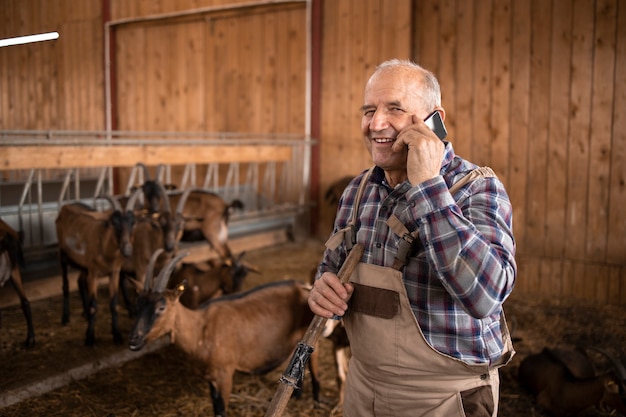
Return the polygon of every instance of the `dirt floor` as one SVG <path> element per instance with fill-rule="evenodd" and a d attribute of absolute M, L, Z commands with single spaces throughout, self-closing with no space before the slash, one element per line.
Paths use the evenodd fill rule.
<path fill-rule="evenodd" d="M 73 292 L 71 302 L 72 320 L 68 326 L 61 326 L 61 297 L 53 297 L 32 303 L 37 343 L 32 350 L 24 350 L 21 345 L 25 338 L 24 320 L 19 306 L 3 309 L 0 327 L 0 362 L 2 366 L 0 381 L 0 417 L 61 416 L 67 417 L 80 416 L 124 417 L 147 416 L 213 416 L 208 385 L 197 375 L 183 353 L 171 345 L 122 363 L 119 359 L 130 353 L 127 347 L 112 345 L 106 292 L 103 288 L 99 295 L 99 309 L 96 334 L 98 341 L 96 347 L 88 348 L 82 345 L 86 324 L 82 318 L 79 297 Z M 540 350 L 545 346 L 596 346 L 615 351 L 626 347 L 626 307 L 592 305 L 574 301 L 552 301 L 514 293 L 504 306 L 513 329 L 517 354 L 511 364 L 501 370 L 501 398 L 499 415 L 512 417 L 545 416 L 534 404 L 533 398 L 518 385 L 516 377 L 519 361 L 530 353 Z M 321 257 L 322 242 L 312 241 L 292 243 L 273 248 L 257 250 L 246 254 L 247 261 L 259 267 L 262 273 L 249 275 L 244 288 L 250 288 L 262 283 L 286 279 L 307 280 L 311 269 Z M 229 415 L 248 417 L 263 416 L 278 386 L 278 381 L 287 364 L 263 376 L 236 375 Z M 341 416 L 340 410 L 335 407 L 337 399 L 336 375 L 328 341 L 322 340 L 320 345 L 321 363 L 322 403 L 316 407 L 311 396 L 309 379 L 305 381 L 302 399 L 291 399 L 283 416 Z M 80 379 L 74 371 L 102 367 L 113 360 L 121 362 Z M 617 416 L 607 411 L 592 408 L 581 416 Z M 121 307 L 121 327 L 127 333 L 133 324 Z M 69 383 L 47 392 L 46 388 L 61 380 Z M 0 291 L 13 291 L 10 287 Z"/>

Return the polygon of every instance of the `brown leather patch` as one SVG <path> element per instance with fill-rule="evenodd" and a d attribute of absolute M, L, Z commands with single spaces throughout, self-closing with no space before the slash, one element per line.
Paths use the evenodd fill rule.
<path fill-rule="evenodd" d="M 392 290 L 378 288 L 356 283 L 353 283 L 354 287 L 354 291 L 349 304 L 349 309 L 355 312 L 361 313 L 385 319 L 390 319 L 399 313 L 399 305 L 400 301 L 398 293 Z"/>
<path fill-rule="evenodd" d="M 494 402 L 490 384 L 489 385 L 481 386 L 461 392 L 462 401 L 465 414 L 468 417 L 490 417 L 493 415 L 494 407 Z"/>

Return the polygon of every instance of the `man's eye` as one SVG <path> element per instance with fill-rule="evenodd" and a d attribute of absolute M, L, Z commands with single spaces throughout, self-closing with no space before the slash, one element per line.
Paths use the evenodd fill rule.
<path fill-rule="evenodd" d="M 391 108 L 391 111 L 394 112 L 403 112 L 405 111 L 401 108 L 397 107 L 395 107 Z"/>
<path fill-rule="evenodd" d="M 365 110 L 363 113 L 364 116 L 374 116 L 372 115 L 376 112 L 373 110 Z"/>

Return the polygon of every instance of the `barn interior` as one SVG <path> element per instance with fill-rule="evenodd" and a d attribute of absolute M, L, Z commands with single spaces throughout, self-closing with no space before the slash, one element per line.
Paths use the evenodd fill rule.
<path fill-rule="evenodd" d="M 513 204 L 518 276 L 513 293 L 505 304 L 518 355 L 502 371 L 501 416 L 549 416 L 516 381 L 520 360 L 546 347 L 606 349 L 626 363 L 626 169 L 626 7 L 618 0 L 392 0 L 51 0 L 3 0 L 0 10 L 0 40 L 40 33 L 58 33 L 56 39 L 0 47 L 0 218 L 17 232 L 26 257 L 20 272 L 31 307 L 36 343 L 25 349 L 26 325 L 17 293 L 9 282 L 0 287 L 0 357 L 6 365 L 0 392 L 0 415 L 17 416 L 38 414 L 72 416 L 213 415 L 209 388 L 183 354 L 165 341 L 151 351 L 133 355 L 110 340 L 107 279 L 98 280 L 97 345 L 84 347 L 85 328 L 75 270 L 70 274 L 71 322 L 61 325 L 62 294 L 55 220 L 62 206 L 73 201 L 106 207 L 105 195 L 127 197 L 146 180 L 157 179 L 174 190 L 205 189 L 243 205 L 228 217 L 228 245 L 262 272 L 247 275 L 244 289 L 283 279 L 308 280 L 332 228 L 336 205 L 325 194 L 337 180 L 360 173 L 372 165 L 359 128 L 364 83 L 377 64 L 389 58 L 411 59 L 436 73 L 441 84 L 446 127 L 456 153 L 480 165 L 492 167 L 505 186 Z M 234 416 L 263 416 L 284 366 L 264 376 L 237 375 L 230 407 Z M 330 342 L 321 340 L 322 402 L 315 405 L 305 385 L 302 399 L 289 401 L 288 416 L 341 415 Z M 195 262 L 219 257 L 204 239 L 179 244 Z M 610 406 L 603 404 L 584 410 L 583 416 L 617 415 Z M 120 327 L 127 334 L 132 324 L 120 302 Z M 599 370 L 607 367 L 606 359 L 595 357 Z"/>

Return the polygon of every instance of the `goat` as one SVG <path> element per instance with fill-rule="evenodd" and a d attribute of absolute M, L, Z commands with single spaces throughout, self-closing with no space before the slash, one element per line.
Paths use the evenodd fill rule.
<path fill-rule="evenodd" d="M 109 275 L 109 291 L 110 299 L 109 306 L 111 315 L 113 340 L 117 344 L 124 343 L 119 327 L 116 310 L 120 271 L 124 258 L 132 255 L 133 231 L 135 224 L 135 216 L 132 208 L 140 191 L 136 191 L 128 202 L 129 208 L 123 211 L 118 201 L 113 198 L 108 198 L 114 209 L 109 211 L 100 212 L 82 203 L 69 203 L 62 206 L 56 220 L 56 227 L 63 284 L 63 296 L 64 300 L 62 322 L 65 326 L 69 321 L 69 300 L 68 265 L 77 268 L 80 272 L 78 281 L 84 310 L 88 324 L 85 339 L 85 344 L 92 347 L 95 343 L 95 331 L 94 327 L 97 308 L 97 286 L 96 279 L 100 276 Z"/>
<path fill-rule="evenodd" d="M 200 364 L 205 377 L 209 383 L 215 416 L 226 417 L 235 371 L 253 374 L 265 374 L 287 360 L 306 331 L 313 316 L 307 304 L 308 289 L 294 281 L 282 281 L 260 286 L 246 292 L 234 294 L 211 300 L 196 311 L 183 306 L 179 300 L 184 290 L 184 284 L 171 291 L 165 287 L 175 264 L 187 254 L 178 254 L 162 271 L 153 283 L 150 269 L 145 280 L 145 285 L 138 298 L 138 315 L 131 332 L 129 348 L 135 352 L 158 338 L 169 334 L 171 342 Z M 319 397 L 319 385 L 317 377 L 317 359 L 315 352 L 309 363 L 313 385 L 313 395 L 316 402 Z M 158 257 L 159 251 L 152 255 Z"/>
<path fill-rule="evenodd" d="M 183 208 L 183 216 L 185 220 L 184 228 L 185 232 L 181 240 L 190 241 L 201 239 L 206 240 L 213 249 L 217 252 L 218 256 L 225 259 L 233 257 L 227 242 L 228 238 L 228 223 L 230 215 L 234 209 L 243 209 L 243 203 L 239 200 L 234 200 L 229 204 L 224 201 L 219 195 L 204 189 L 191 189 Z M 171 205 L 177 205 L 184 194 L 181 191 L 167 194 Z"/>
<path fill-rule="evenodd" d="M 612 371 L 596 375 L 594 368 L 586 352 L 582 349 L 573 350 L 544 348 L 540 353 L 532 354 L 523 359 L 518 370 L 519 381 L 536 397 L 537 404 L 555 417 L 574 416 L 593 406 L 608 405 L 622 413 L 626 413 L 626 398 L 624 391 L 626 384 L 626 372 L 623 366 L 609 353 L 600 349 L 594 349 L 607 357 L 612 365 Z"/>
<path fill-rule="evenodd" d="M 179 206 L 184 195 L 187 200 L 183 203 L 184 231 L 182 240 L 189 241 L 206 240 L 221 258 L 233 257 L 227 244 L 228 232 L 227 226 L 230 215 L 234 209 L 243 209 L 243 203 L 237 199 L 228 204 L 218 195 L 205 189 L 189 189 L 186 196 L 184 191 L 177 191 L 167 194 L 170 206 Z M 161 206 L 166 204 L 163 193 L 163 187 L 159 181 L 161 165 L 157 169 L 156 179 L 151 180 L 148 170 L 143 163 L 136 164 L 143 168 L 146 180 L 141 187 L 144 197 L 144 207 L 151 213 L 159 212 Z"/>
<path fill-rule="evenodd" d="M 23 252 L 18 233 L 7 223 L 0 219 L 0 288 L 10 279 L 13 286 L 19 297 L 22 310 L 27 326 L 27 336 L 23 347 L 32 348 L 35 344 L 35 338 L 30 303 L 25 293 L 20 269 L 20 265 L 24 264 Z"/>
<path fill-rule="evenodd" d="M 150 259 L 155 250 L 161 247 L 169 254 L 173 254 L 182 236 L 184 224 L 182 212 L 188 192 L 183 194 L 174 213 L 171 212 L 171 208 L 164 189 L 160 183 L 156 183 L 155 187 L 163 197 L 163 208 L 160 212 L 149 214 L 144 210 L 135 213 L 137 219 L 134 232 L 132 256 L 124 258 L 122 265 L 120 286 L 123 298 L 131 316 L 133 316 L 130 299 L 123 279 L 128 275 L 143 279 Z"/>
<path fill-rule="evenodd" d="M 134 210 L 139 211 L 145 209 L 150 214 L 159 212 L 160 210 L 161 203 L 164 197 L 162 192 L 167 186 L 162 185 L 159 179 L 163 168 L 162 164 L 158 165 L 155 179 L 151 179 L 149 170 L 143 162 L 139 162 L 135 165 L 143 170 L 144 177 L 144 181 L 141 185 L 131 187 L 131 196 L 137 189 L 141 189 L 143 196 L 143 202 L 137 200 L 133 208 Z M 116 197 L 122 206 L 123 207 L 130 208 L 127 203 L 130 196 L 123 195 L 123 196 Z M 170 188 L 169 184 L 166 188 Z"/>
<path fill-rule="evenodd" d="M 254 266 L 242 261 L 245 251 L 236 258 L 232 259 L 212 259 L 208 261 L 200 263 L 183 263 L 181 267 L 172 274 L 168 284 L 168 288 L 173 289 L 184 282 L 188 290 L 183 293 L 180 298 L 180 302 L 185 306 L 192 309 L 196 309 L 201 304 L 210 299 L 238 292 L 241 290 L 245 279 L 249 272 L 254 272 L 259 273 L 260 271 Z"/>

